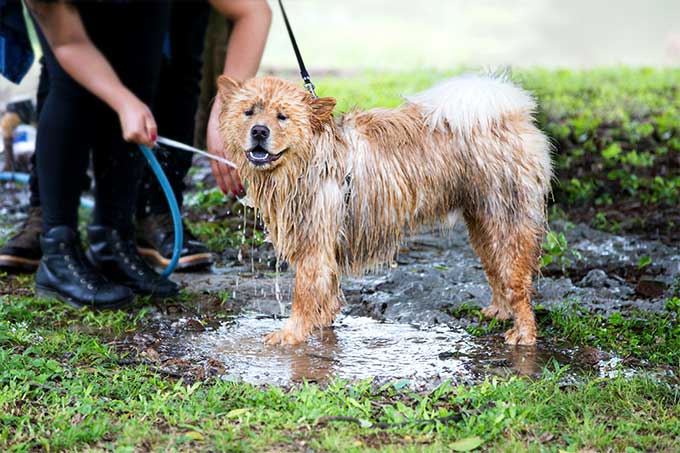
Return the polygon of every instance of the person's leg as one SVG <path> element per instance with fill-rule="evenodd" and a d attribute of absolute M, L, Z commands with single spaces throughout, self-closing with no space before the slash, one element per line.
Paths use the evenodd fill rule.
<path fill-rule="evenodd" d="M 82 176 L 87 170 L 88 156 L 94 123 L 94 119 L 91 113 L 96 100 L 62 70 L 45 41 L 43 41 L 44 54 L 47 67 L 51 75 L 51 88 L 42 106 L 38 122 L 36 142 L 36 173 L 39 180 L 39 199 L 43 209 L 43 226 L 45 232 L 56 226 L 64 225 L 77 230 L 78 209 Z"/>
<path fill-rule="evenodd" d="M 50 74 L 50 89 L 39 116 L 36 146 L 37 174 L 40 180 L 39 187 L 41 204 L 43 209 L 43 234 L 41 244 L 43 254 L 36 277 L 36 293 L 40 296 L 55 297 L 77 307 L 87 306 L 99 308 L 112 308 L 126 305 L 132 301 L 132 292 L 126 287 L 110 283 L 94 270 L 84 257 L 77 231 L 78 209 L 82 178 L 86 171 L 93 128 L 96 121 L 91 112 L 97 101 L 62 69 L 43 38 L 39 33 L 47 67 Z"/>
<path fill-rule="evenodd" d="M 94 2 L 82 4 L 79 8 L 88 34 L 93 42 L 107 58 L 125 86 L 147 105 L 151 105 L 159 76 L 162 46 L 168 19 L 168 2 Z M 96 126 L 93 154 L 93 161 L 96 183 L 96 197 L 95 223 L 103 224 L 121 229 L 131 229 L 138 184 L 144 162 L 143 156 L 136 145 L 124 142 L 119 122 L 114 112 L 106 106 L 99 105 L 96 113 L 104 118 Z M 121 24 L 125 24 L 125 33 L 120 33 Z"/>
<path fill-rule="evenodd" d="M 200 91 L 202 56 L 209 11 L 208 2 L 174 2 L 172 5 L 169 31 L 169 55 L 165 56 L 161 69 L 158 88 L 153 105 L 153 110 L 158 126 L 160 135 L 191 145 L 194 139 L 195 119 Z M 172 186 L 179 205 L 183 203 L 184 180 L 191 166 L 193 154 L 174 150 L 163 150 L 158 156 Z M 145 180 L 146 186 L 140 199 L 138 214 L 158 214 L 168 212 L 167 202 L 160 186 L 152 173 L 147 171 Z"/>
<path fill-rule="evenodd" d="M 50 88 L 50 83 L 49 72 L 47 68 L 43 56 L 40 60 L 41 68 L 36 96 L 36 119 L 40 119 L 40 114 L 42 110 Z M 31 207 L 39 208 L 40 206 L 39 178 L 37 174 L 36 153 L 34 152 L 31 157 L 30 177 L 29 182 L 30 196 L 29 201 Z M 82 179 L 82 190 L 89 190 L 91 186 L 91 181 L 89 176 L 85 173 Z"/>
<path fill-rule="evenodd" d="M 88 228 L 90 243 L 88 255 L 94 264 L 111 280 L 126 285 L 138 294 L 149 294 L 161 297 L 174 296 L 177 292 L 177 287 L 173 282 L 161 277 L 145 264 L 137 252 L 134 242 L 133 220 L 139 180 L 144 162 L 143 155 L 137 146 L 123 141 L 119 122 L 114 112 L 103 105 L 97 105 L 96 116 L 103 119 L 95 125 L 95 137 L 93 141 L 93 161 L 96 184 L 94 224 Z M 104 53 L 124 85 L 141 100 L 150 105 L 157 85 L 163 40 L 167 25 L 169 5 L 165 2 L 131 2 L 127 3 L 92 3 L 80 7 L 81 16 L 93 43 Z M 124 22 L 127 33 L 116 33 Z"/>
<path fill-rule="evenodd" d="M 169 52 L 163 62 L 158 90 L 155 98 L 153 110 L 158 124 L 160 135 L 191 145 L 194 140 L 195 119 L 200 93 L 203 53 L 209 10 L 208 2 L 175 2 L 172 6 L 169 39 Z M 141 253 L 157 265 L 167 265 L 172 255 L 174 240 L 174 231 L 166 198 L 156 178 L 149 169 L 145 169 L 137 209 L 138 239 Z M 184 181 L 191 166 L 193 154 L 161 147 L 156 155 L 169 180 L 181 209 L 183 202 L 183 193 L 186 188 Z M 185 270 L 203 268 L 212 264 L 213 258 L 208 249 L 184 227 L 184 242 L 178 269 Z"/>

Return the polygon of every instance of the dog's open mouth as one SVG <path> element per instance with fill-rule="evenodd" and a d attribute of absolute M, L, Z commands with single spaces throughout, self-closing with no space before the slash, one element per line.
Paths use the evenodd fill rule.
<path fill-rule="evenodd" d="M 279 159 L 287 150 L 282 151 L 278 154 L 274 154 L 270 153 L 260 145 L 257 145 L 246 153 L 249 161 L 255 165 L 258 166 L 269 164 Z"/>

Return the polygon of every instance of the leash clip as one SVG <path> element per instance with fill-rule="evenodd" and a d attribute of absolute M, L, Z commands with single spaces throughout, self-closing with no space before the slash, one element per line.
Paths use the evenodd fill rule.
<path fill-rule="evenodd" d="M 309 80 L 310 81 L 306 81 L 304 84 L 305 89 L 311 94 L 314 99 L 318 98 L 317 94 L 315 92 L 315 85 Z"/>

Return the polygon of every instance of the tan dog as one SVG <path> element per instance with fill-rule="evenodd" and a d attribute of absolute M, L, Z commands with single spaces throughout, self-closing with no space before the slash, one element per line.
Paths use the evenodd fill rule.
<path fill-rule="evenodd" d="M 545 205 L 552 175 L 548 140 L 533 124 L 532 114 L 536 106 L 532 96 L 504 79 L 479 76 L 456 77 L 410 98 L 400 108 L 349 113 L 335 120 L 332 113 L 336 101 L 332 98 L 315 99 L 298 85 L 271 77 L 255 78 L 241 84 L 221 76 L 218 89 L 224 105 L 220 118 L 221 132 L 227 151 L 237 164 L 242 177 L 250 182 L 248 193 L 255 207 L 260 210 L 277 254 L 297 268 L 291 318 L 282 329 L 265 337 L 270 344 L 294 344 L 304 341 L 313 329 L 331 325 L 344 299 L 339 282 L 342 274 L 358 274 L 393 258 L 406 235 L 422 225 L 432 226 L 460 215 L 466 220 L 473 246 L 482 262 L 494 295 L 491 305 L 483 310 L 484 315 L 501 319 L 514 318 L 514 326 L 505 335 L 506 343 L 530 345 L 536 342 L 536 324 L 530 301 L 533 275 L 537 269 L 545 222 Z"/>

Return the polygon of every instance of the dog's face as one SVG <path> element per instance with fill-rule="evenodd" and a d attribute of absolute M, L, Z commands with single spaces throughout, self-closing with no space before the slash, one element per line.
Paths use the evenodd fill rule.
<path fill-rule="evenodd" d="M 224 105 L 220 119 L 221 134 L 226 147 L 235 152 L 234 158 L 241 168 L 249 168 L 255 171 L 268 172 L 285 165 L 289 160 L 310 158 L 312 140 L 315 130 L 323 126 L 324 122 L 332 121 L 332 111 L 335 105 L 334 98 L 323 98 L 315 99 L 301 87 L 286 81 L 271 77 L 253 78 L 241 84 L 222 75 L 218 81 L 219 94 Z"/>

